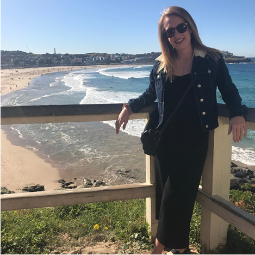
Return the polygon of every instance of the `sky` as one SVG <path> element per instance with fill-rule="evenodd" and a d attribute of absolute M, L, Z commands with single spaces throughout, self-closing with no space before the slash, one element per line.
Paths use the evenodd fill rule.
<path fill-rule="evenodd" d="M 158 40 L 158 24 L 162 11 L 170 6 L 179 6 L 184 8 L 191 14 L 197 25 L 199 34 L 203 43 L 207 46 L 231 52 L 236 56 L 255 57 L 255 0 L 215 0 L 211 1 L 205 0 L 1 0 L 1 50 L 19 50 L 36 54 L 53 53 L 55 47 L 57 53 L 82 54 L 91 52 L 106 53 L 127 53 L 132 54 L 156 52 L 161 52 Z"/>

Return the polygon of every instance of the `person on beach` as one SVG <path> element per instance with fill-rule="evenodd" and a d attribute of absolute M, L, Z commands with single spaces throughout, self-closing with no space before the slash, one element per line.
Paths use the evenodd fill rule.
<path fill-rule="evenodd" d="M 216 90 L 218 88 L 230 112 L 228 135 L 232 132 L 234 142 L 240 142 L 242 137 L 247 135 L 247 129 L 245 121 L 246 106 L 241 103 L 241 98 L 235 85 L 233 84 L 224 60 L 219 50 L 205 46 L 200 39 L 196 25 L 190 14 L 184 8 L 172 6 L 163 13 L 158 23 L 158 33 L 162 54 L 156 60 L 150 74 L 150 83 L 148 89 L 139 97 L 131 100 L 124 104 L 116 122 L 116 133 L 118 134 L 122 123 L 124 130 L 128 122 L 130 114 L 139 112 L 143 108 L 151 104 L 157 99 L 158 109 L 158 128 L 162 127 L 175 108 L 191 82 L 192 86 L 171 122 L 167 127 L 160 142 L 155 159 L 156 167 L 156 217 L 159 221 L 155 243 L 152 254 L 161 254 L 164 249 L 173 254 L 190 253 L 189 246 L 189 240 L 190 224 L 195 201 L 205 161 L 207 155 L 209 131 L 218 127 L 218 120 Z"/>

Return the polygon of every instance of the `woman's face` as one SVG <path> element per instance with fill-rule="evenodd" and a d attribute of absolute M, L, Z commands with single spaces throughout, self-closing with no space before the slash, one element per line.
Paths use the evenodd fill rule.
<path fill-rule="evenodd" d="M 188 29 L 183 33 L 179 33 L 176 29 L 173 31 L 175 32 L 173 37 L 169 38 L 168 36 L 168 40 L 173 47 L 178 51 L 178 50 L 182 50 L 186 48 L 191 46 L 191 31 L 188 25 Z M 168 15 L 170 16 L 166 16 L 163 23 L 165 31 L 171 28 L 175 28 L 181 23 L 185 23 L 185 22 L 181 17 L 173 15 Z"/>

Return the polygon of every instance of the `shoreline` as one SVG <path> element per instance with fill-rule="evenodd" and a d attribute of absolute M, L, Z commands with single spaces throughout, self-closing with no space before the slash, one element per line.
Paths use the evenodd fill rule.
<path fill-rule="evenodd" d="M 33 68 L 11 69 L 1 69 L 1 96 L 8 94 L 8 93 L 28 87 L 30 82 L 35 78 L 41 75 L 43 75 L 56 72 L 67 71 L 79 70 L 93 68 L 106 68 L 119 66 L 121 67 L 126 65 L 92 65 L 90 66 L 65 66 L 41 67 Z"/>
<path fill-rule="evenodd" d="M 7 135 L 3 129 L 1 129 L 1 187 L 5 187 L 11 191 L 20 192 L 23 187 L 30 185 L 37 184 L 44 185 L 46 191 L 58 189 L 62 186 L 57 181 L 61 178 L 60 171 L 31 150 L 27 148 L 13 144 L 7 137 Z M 48 67 L 15 69 L 5 69 L 1 70 L 1 96 L 8 94 L 8 93 L 28 87 L 33 78 L 46 74 L 55 72 L 77 70 L 90 68 L 113 67 L 111 66 L 80 66 L 76 67 L 70 66 L 64 67 Z"/>

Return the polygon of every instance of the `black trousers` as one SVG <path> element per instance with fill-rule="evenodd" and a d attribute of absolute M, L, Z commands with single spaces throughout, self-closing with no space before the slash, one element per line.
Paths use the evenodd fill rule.
<path fill-rule="evenodd" d="M 209 133 L 202 130 L 201 126 L 191 125 L 188 123 L 178 123 L 167 130 L 163 138 L 156 156 L 156 218 L 159 219 L 156 239 L 166 247 L 178 249 L 189 247 L 189 241 L 190 223 L 193 211 L 197 193 L 208 149 L 208 141 Z"/>

